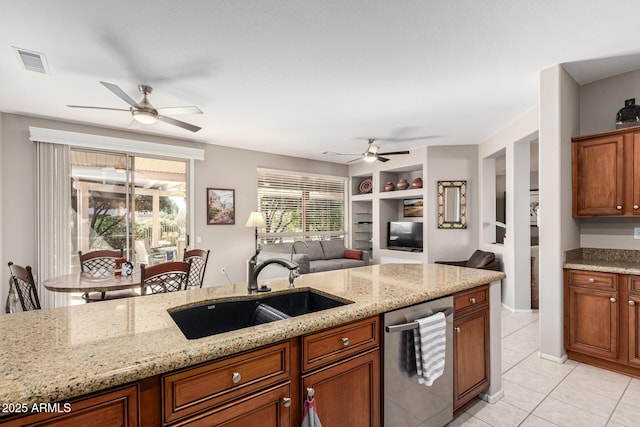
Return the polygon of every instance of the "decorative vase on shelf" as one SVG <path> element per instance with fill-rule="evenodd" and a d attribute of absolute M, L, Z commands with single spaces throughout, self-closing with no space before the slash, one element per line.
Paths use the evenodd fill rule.
<path fill-rule="evenodd" d="M 393 191 L 397 188 L 396 187 L 392 182 L 387 182 L 384 188 L 385 188 L 385 191 Z"/>
<path fill-rule="evenodd" d="M 618 111 L 616 115 L 616 129 L 631 127 L 640 125 L 640 106 L 635 104 L 635 100 L 636 99 L 633 98 L 625 100 L 625 106 Z"/>
<path fill-rule="evenodd" d="M 403 178 L 397 183 L 396 188 L 399 190 L 404 190 L 408 188 L 409 186 L 409 184 L 407 180 Z"/>
<path fill-rule="evenodd" d="M 415 189 L 419 189 L 423 187 L 423 183 L 422 178 L 418 177 L 419 178 L 414 179 L 411 184 L 411 187 Z"/>

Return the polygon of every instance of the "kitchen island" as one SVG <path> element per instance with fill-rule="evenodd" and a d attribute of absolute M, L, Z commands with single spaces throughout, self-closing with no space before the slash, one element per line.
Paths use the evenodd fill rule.
<path fill-rule="evenodd" d="M 405 264 L 385 264 L 305 275 L 296 279 L 296 289 L 310 288 L 354 302 L 344 306 L 195 340 L 187 340 L 168 314 L 168 309 L 201 304 L 206 301 L 248 298 L 246 284 L 220 286 L 54 309 L 0 316 L 0 326 L 3 331 L 0 348 L 0 402 L 10 402 L 29 406 L 46 402 L 63 402 L 71 398 L 169 372 L 343 324 L 501 280 L 505 273 L 441 265 Z M 491 293 L 497 293 L 497 320 L 494 315 L 496 298 L 492 296 L 491 343 L 492 367 L 495 357 L 500 365 L 499 287 Z M 287 291 L 287 279 L 274 279 L 268 283 L 274 292 Z"/>

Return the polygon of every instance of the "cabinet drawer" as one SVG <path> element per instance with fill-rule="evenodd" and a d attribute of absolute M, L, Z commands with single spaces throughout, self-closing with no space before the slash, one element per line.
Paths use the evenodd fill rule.
<path fill-rule="evenodd" d="M 162 377 L 164 423 L 172 422 L 201 411 L 205 410 L 273 384 L 289 379 L 290 373 L 290 345 L 288 341 L 218 361 L 192 368 L 188 368 Z"/>
<path fill-rule="evenodd" d="M 628 278 L 628 292 L 636 295 L 640 294 L 640 276 L 634 275 L 629 275 Z"/>
<path fill-rule="evenodd" d="M 301 370 L 306 371 L 316 368 L 365 350 L 371 348 L 378 346 L 379 340 L 379 332 L 378 317 L 372 317 L 370 318 L 304 336 L 302 342 L 303 365 Z"/>
<path fill-rule="evenodd" d="M 569 270 L 569 285 L 571 286 L 586 287 L 594 289 L 617 291 L 618 289 L 618 285 L 617 274 L 613 273 L 596 272 L 576 270 Z"/>
<path fill-rule="evenodd" d="M 457 316 L 466 312 L 471 312 L 478 308 L 486 307 L 488 305 L 489 291 L 489 287 L 485 285 L 466 291 L 464 291 L 454 295 L 454 311 Z"/>

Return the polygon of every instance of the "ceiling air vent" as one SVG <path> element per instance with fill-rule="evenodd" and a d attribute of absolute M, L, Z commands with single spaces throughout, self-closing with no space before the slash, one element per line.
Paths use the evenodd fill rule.
<path fill-rule="evenodd" d="M 26 70 L 45 74 L 49 74 L 46 58 L 43 54 L 36 52 L 14 47 L 18 55 L 18 56 Z"/>

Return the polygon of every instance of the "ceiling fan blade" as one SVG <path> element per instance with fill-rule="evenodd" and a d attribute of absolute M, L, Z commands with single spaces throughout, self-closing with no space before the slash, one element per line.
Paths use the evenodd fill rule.
<path fill-rule="evenodd" d="M 327 155 L 342 156 L 344 155 L 349 156 L 358 156 L 361 154 L 351 153 L 341 153 L 329 151 L 326 151 L 321 154 Z"/>
<path fill-rule="evenodd" d="M 123 100 L 130 105 L 136 107 L 138 106 L 137 102 L 135 101 L 129 96 L 118 86 L 117 85 L 101 81 L 99 82 L 111 91 L 117 96 Z"/>
<path fill-rule="evenodd" d="M 158 113 L 166 115 L 187 114 L 204 114 L 198 107 L 194 106 L 180 106 L 178 107 L 165 107 L 157 108 Z"/>
<path fill-rule="evenodd" d="M 193 132 L 198 132 L 202 128 L 176 119 L 167 116 L 159 115 L 158 116 L 158 120 L 162 121 L 166 123 L 174 125 Z"/>
<path fill-rule="evenodd" d="M 105 110 L 124 111 L 130 112 L 129 111 L 131 110 L 127 109 L 114 108 L 106 107 L 86 106 L 74 105 L 67 105 L 67 107 L 76 108 L 94 109 Z"/>
<path fill-rule="evenodd" d="M 384 157 L 378 156 L 377 159 L 378 161 L 385 162 L 389 161 L 390 159 Z"/>
<path fill-rule="evenodd" d="M 395 152 L 390 152 L 378 153 L 378 155 L 397 155 L 406 154 L 410 154 L 410 152 L 408 151 L 397 151 Z"/>

